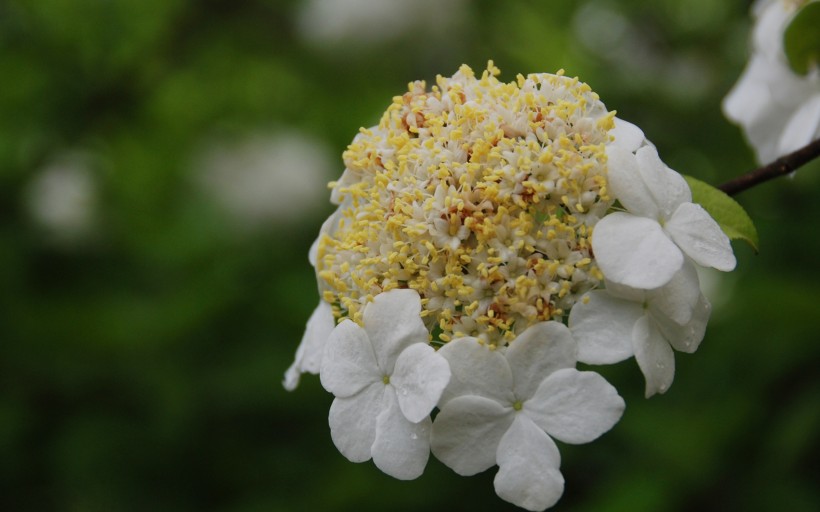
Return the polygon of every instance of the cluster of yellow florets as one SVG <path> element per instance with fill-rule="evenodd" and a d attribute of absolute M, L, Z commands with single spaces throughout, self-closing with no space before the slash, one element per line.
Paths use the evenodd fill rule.
<path fill-rule="evenodd" d="M 451 78 L 437 77 L 437 85 L 428 90 L 424 82 L 412 82 L 406 94 L 396 97 L 376 128 L 362 129 L 344 154 L 345 174 L 333 186 L 333 199 L 340 205 L 319 240 L 316 265 L 324 300 L 333 305 L 335 316 L 360 322 L 363 306 L 378 293 L 396 288 L 412 288 L 421 295 L 424 319 L 435 340 L 448 341 L 454 337 L 474 336 L 500 346 L 535 322 L 560 319 L 582 293 L 599 285 L 602 277 L 590 248 L 591 227 L 612 203 L 607 192 L 605 147 L 614 117 L 585 83 L 559 74 L 533 74 L 505 84 L 496 78 L 499 72 L 491 63 L 479 79 L 466 64 Z"/>

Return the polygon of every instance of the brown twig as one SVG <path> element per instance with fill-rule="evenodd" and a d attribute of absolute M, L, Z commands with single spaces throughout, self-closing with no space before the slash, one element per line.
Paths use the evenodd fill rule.
<path fill-rule="evenodd" d="M 740 176 L 720 185 L 718 188 L 728 195 L 732 196 L 766 181 L 788 174 L 792 172 L 814 159 L 820 156 L 820 138 L 803 147 L 783 156 L 771 163 Z"/>

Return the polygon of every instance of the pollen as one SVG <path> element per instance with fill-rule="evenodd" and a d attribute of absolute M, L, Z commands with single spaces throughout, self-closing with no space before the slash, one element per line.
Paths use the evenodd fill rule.
<path fill-rule="evenodd" d="M 491 347 L 503 347 L 529 326 L 540 321 L 557 320 L 588 291 L 602 285 L 602 277 L 589 246 L 593 225 L 612 204 L 607 192 L 605 149 L 614 117 L 587 85 L 562 74 L 530 74 L 507 84 L 499 80 L 500 71 L 491 62 L 479 77 L 465 64 L 450 78 L 438 76 L 430 89 L 424 81 L 410 82 L 406 93 L 395 97 L 376 127 L 361 130 L 343 154 L 345 170 L 341 178 L 330 185 L 339 210 L 319 240 L 316 267 L 324 300 L 333 305 L 334 316 L 360 322 L 364 306 L 378 293 L 397 288 L 411 288 L 421 295 L 422 315 L 434 342 L 445 343 L 457 337 L 472 336 Z"/>

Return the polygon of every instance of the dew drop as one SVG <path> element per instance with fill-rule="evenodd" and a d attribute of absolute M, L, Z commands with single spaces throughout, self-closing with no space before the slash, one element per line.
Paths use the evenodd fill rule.
<path fill-rule="evenodd" d="M 410 436 L 410 437 L 412 440 L 416 440 L 418 439 L 418 435 L 414 433 L 413 432 Z"/>

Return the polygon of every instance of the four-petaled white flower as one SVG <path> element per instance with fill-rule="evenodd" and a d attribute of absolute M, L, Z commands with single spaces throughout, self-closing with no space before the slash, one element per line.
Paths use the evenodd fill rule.
<path fill-rule="evenodd" d="M 589 292 L 584 300 L 578 302 L 569 314 L 569 327 L 578 344 L 578 361 L 590 364 L 612 364 L 634 356 L 646 379 L 646 397 L 665 392 L 674 380 L 675 362 L 672 348 L 689 354 L 695 351 L 703 338 L 711 310 L 710 302 L 701 294 L 696 268 L 687 262 L 665 287 L 647 291 L 607 283 L 607 289 Z"/>
<path fill-rule="evenodd" d="M 627 211 L 610 213 L 597 223 L 592 236 L 592 247 L 599 267 L 608 281 L 640 289 L 653 289 L 665 285 L 682 268 L 686 255 L 700 265 L 724 271 L 732 270 L 736 263 L 728 238 L 715 221 L 701 206 L 692 202 L 691 192 L 684 179 L 660 160 L 654 147 L 645 144 L 633 154 L 616 144 L 607 148 L 609 185 L 612 193 Z"/>
<path fill-rule="evenodd" d="M 724 114 L 731 120 L 741 125 L 761 164 L 766 164 L 809 143 L 820 135 L 820 68 L 816 65 L 804 76 L 796 74 L 789 65 L 784 49 L 784 33 L 800 6 L 800 2 L 780 0 L 763 0 L 756 3 L 754 12 L 756 20 L 752 35 L 752 54 L 746 67 L 738 81 L 723 101 Z"/>
<path fill-rule="evenodd" d="M 583 443 L 591 441 L 610 429 L 620 419 L 625 403 L 613 387 L 597 373 L 576 371 L 576 347 L 568 328 L 559 322 L 543 322 L 531 326 L 515 339 L 505 351 L 493 349 L 473 338 L 460 338 L 445 345 L 439 352 L 450 363 L 452 378 L 442 397 L 439 413 L 433 426 L 432 449 L 437 458 L 461 475 L 473 475 L 497 464 L 499 469 L 494 481 L 497 494 L 503 499 L 529 510 L 542 510 L 554 504 L 563 493 L 564 480 L 559 470 L 560 454 L 552 438 L 569 443 Z"/>
<path fill-rule="evenodd" d="M 428 332 L 420 317 L 421 304 L 417 292 L 407 289 L 397 289 L 379 294 L 363 311 L 363 328 L 350 320 L 343 321 L 333 330 L 327 342 L 320 375 L 322 385 L 336 397 L 330 408 L 329 419 L 332 440 L 341 453 L 353 462 L 363 462 L 371 458 L 380 470 L 398 479 L 414 479 L 421 475 L 429 457 L 431 420 L 430 416 L 450 378 L 448 362 L 428 344 Z"/>

